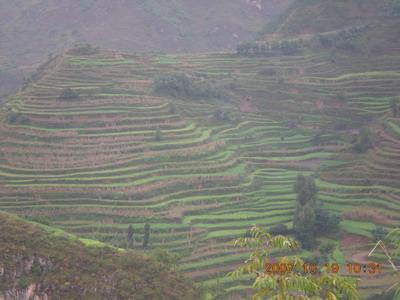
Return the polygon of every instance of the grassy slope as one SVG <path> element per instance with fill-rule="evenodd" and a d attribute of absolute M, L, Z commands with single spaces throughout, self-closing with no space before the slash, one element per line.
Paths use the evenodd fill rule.
<path fill-rule="evenodd" d="M 2 270 L 1 293 L 9 293 L 13 295 L 26 293 L 30 297 L 36 296 L 41 297 L 45 295 L 50 298 L 75 299 L 82 298 L 89 299 L 110 298 L 137 299 L 186 299 L 195 299 L 195 292 L 191 284 L 186 282 L 183 278 L 145 256 L 110 247 L 88 240 L 84 241 L 86 245 L 72 236 L 61 231 L 46 227 L 40 227 L 36 224 L 29 223 L 11 215 L 0 213 L 0 236 L 1 244 L 0 265 Z"/>

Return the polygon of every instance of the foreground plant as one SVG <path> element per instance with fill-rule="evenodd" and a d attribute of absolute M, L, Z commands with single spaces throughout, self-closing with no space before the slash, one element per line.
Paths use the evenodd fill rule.
<path fill-rule="evenodd" d="M 298 243 L 294 239 L 280 235 L 273 236 L 261 228 L 254 226 L 249 231 L 246 236 L 235 241 L 235 246 L 246 247 L 252 249 L 249 259 L 242 266 L 227 275 L 236 278 L 248 274 L 255 274 L 256 278 L 253 284 L 253 288 L 255 292 L 252 298 L 254 300 L 269 299 L 274 300 L 302 299 L 318 300 L 316 299 L 331 300 L 356 300 L 360 299 L 357 289 L 359 280 L 336 275 L 324 274 L 311 275 L 303 273 L 304 262 L 299 257 L 293 256 L 284 256 L 274 260 L 271 257 L 271 251 L 275 250 L 287 252 L 298 248 Z M 274 270 L 274 266 L 279 266 L 279 268 Z"/>
<path fill-rule="evenodd" d="M 392 254 L 397 258 L 400 254 L 400 228 L 396 228 L 396 229 L 391 230 L 387 235 L 385 239 L 389 242 L 391 248 L 395 248 Z M 396 266 L 395 269 L 395 276 L 397 276 L 397 281 L 389 290 L 393 289 L 395 290 L 395 294 L 394 295 L 395 299 L 400 299 L 400 271 Z M 387 258 L 391 260 L 390 256 Z"/>

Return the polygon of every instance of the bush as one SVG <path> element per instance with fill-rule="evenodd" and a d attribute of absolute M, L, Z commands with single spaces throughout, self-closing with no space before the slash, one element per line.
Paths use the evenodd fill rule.
<path fill-rule="evenodd" d="M 380 240 L 384 240 L 387 235 L 390 232 L 384 228 L 380 226 L 379 226 L 375 228 L 372 233 L 373 234 L 373 238 L 375 242 L 378 242 Z"/>
<path fill-rule="evenodd" d="M 341 221 L 341 217 L 338 215 L 330 212 L 321 206 L 319 206 L 315 208 L 315 225 L 316 233 L 320 235 L 327 235 L 335 233 L 339 231 L 339 225 Z"/>
<path fill-rule="evenodd" d="M 172 74 L 161 75 L 155 78 L 154 83 L 154 91 L 159 93 L 163 93 L 174 97 L 185 98 L 183 97 L 196 98 L 221 98 L 225 95 L 222 90 L 208 82 L 203 80 L 196 82 L 195 79 L 191 78 L 185 74 L 181 73 L 174 73 Z"/>
<path fill-rule="evenodd" d="M 18 281 L 18 288 L 22 289 L 26 289 L 29 285 L 29 282 L 27 278 L 25 277 L 21 277 Z"/>
<path fill-rule="evenodd" d="M 96 54 L 99 52 L 99 48 L 97 47 L 95 47 L 89 44 L 78 44 L 68 51 L 68 54 L 75 55 L 80 55 L 84 56 L 85 55 L 87 56 Z"/>
<path fill-rule="evenodd" d="M 78 93 L 70 88 L 66 88 L 62 90 L 60 95 L 59 98 L 59 99 L 64 100 L 78 100 L 80 97 Z"/>
<path fill-rule="evenodd" d="M 399 114 L 400 108 L 398 102 L 398 101 L 394 96 L 392 99 L 391 97 L 390 103 L 390 107 L 393 117 L 397 117 Z"/>
<path fill-rule="evenodd" d="M 27 218 L 31 221 L 42 224 L 48 226 L 50 225 L 50 219 L 48 217 L 42 216 L 36 216 L 38 217 Z"/>
<path fill-rule="evenodd" d="M 265 69 L 261 69 L 258 73 L 260 75 L 271 77 L 277 76 L 278 74 L 276 70 L 271 68 L 263 68 Z"/>
<path fill-rule="evenodd" d="M 330 241 L 325 241 L 320 244 L 319 249 L 320 252 L 323 257 L 326 258 L 333 252 L 336 246 L 335 243 L 334 243 Z"/>
<path fill-rule="evenodd" d="M 237 54 L 246 56 L 253 55 L 262 55 L 267 56 L 276 54 L 291 55 L 300 54 L 302 46 L 301 42 L 292 40 L 281 40 L 283 41 L 273 42 L 272 44 L 253 42 L 247 42 L 239 44 L 236 49 Z"/>
<path fill-rule="evenodd" d="M 288 233 L 289 231 L 288 225 L 280 223 L 275 225 L 270 228 L 269 233 L 273 235 L 283 235 Z"/>
<path fill-rule="evenodd" d="M 9 112 L 7 115 L 7 122 L 10 124 L 14 124 L 29 125 L 30 123 L 30 119 L 26 116 L 22 114 L 13 112 Z"/>
<path fill-rule="evenodd" d="M 364 153 L 368 151 L 373 146 L 370 132 L 369 131 L 369 130 L 364 128 L 360 133 L 356 139 L 353 146 L 353 151 L 360 153 Z"/>

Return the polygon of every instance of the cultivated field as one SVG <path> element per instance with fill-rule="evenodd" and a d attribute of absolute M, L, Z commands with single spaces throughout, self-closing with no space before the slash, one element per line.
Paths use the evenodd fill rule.
<path fill-rule="evenodd" d="M 0 117 L 0 209 L 30 218 L 46 217 L 52 226 L 58 227 L 84 238 L 97 239 L 124 248 L 128 225 L 132 224 L 135 231 L 136 247 L 141 248 L 143 227 L 146 222 L 151 224 L 150 247 L 163 247 L 182 256 L 180 267 L 186 274 L 205 285 L 220 285 L 233 293 L 249 284 L 248 280 L 234 281 L 224 275 L 246 259 L 247 253 L 232 247 L 232 239 L 240 236 L 253 224 L 268 227 L 283 223 L 291 228 L 295 206 L 294 181 L 299 172 L 316 175 L 320 198 L 325 207 L 342 215 L 343 234 L 332 257 L 342 264 L 356 260 L 367 260 L 362 254 L 371 247 L 371 233 L 377 224 L 389 229 L 400 225 L 400 120 L 390 114 L 390 99 L 400 95 L 400 61 L 397 52 L 389 50 L 373 57 L 332 56 L 328 53 L 317 55 L 258 57 L 240 57 L 234 54 L 222 53 L 195 55 L 137 55 L 107 51 L 87 56 L 68 53 L 51 61 L 40 77 L 6 103 Z M 198 99 L 177 99 L 155 94 L 151 85 L 155 76 L 169 72 L 184 72 L 192 76 L 205 79 L 225 89 L 228 97 L 222 100 Z M 353 153 L 352 142 L 367 121 L 374 140 L 374 148 L 363 154 Z M 363 279 L 366 294 L 390 284 L 389 268 L 382 277 Z M 65 88 L 71 88 L 80 95 L 80 99 L 58 99 Z M 228 112 L 229 118 L 220 119 L 215 117 L 217 111 Z"/>

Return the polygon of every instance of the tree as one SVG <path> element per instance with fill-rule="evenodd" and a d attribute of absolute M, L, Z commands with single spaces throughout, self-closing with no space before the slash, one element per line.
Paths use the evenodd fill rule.
<path fill-rule="evenodd" d="M 356 152 L 360 153 L 364 153 L 368 151 L 371 147 L 372 149 L 372 144 L 371 135 L 368 129 L 364 128 L 365 129 L 362 129 L 355 142 L 353 146 L 353 150 Z"/>
<path fill-rule="evenodd" d="M 59 99 L 64 100 L 76 100 L 80 98 L 79 94 L 75 91 L 70 88 L 66 88 L 62 90 L 60 95 L 59 98 Z"/>
<path fill-rule="evenodd" d="M 313 207 L 309 204 L 303 206 L 299 205 L 297 207 L 294 218 L 293 225 L 294 230 L 296 238 L 302 243 L 303 248 L 308 249 L 312 249 L 315 244 L 315 213 Z"/>
<path fill-rule="evenodd" d="M 333 233 L 338 231 L 341 219 L 338 215 L 334 214 L 323 208 L 322 203 L 317 201 L 317 189 L 314 178 L 310 176 L 305 176 L 302 174 L 298 174 L 293 189 L 296 194 L 297 192 L 296 201 L 297 203 L 293 221 L 293 229 L 296 237 L 302 244 L 305 249 L 311 249 L 314 247 L 317 235 L 324 235 Z"/>
<path fill-rule="evenodd" d="M 391 98 L 390 102 L 390 106 L 393 117 L 397 117 L 399 114 L 399 105 L 397 99 L 393 97 L 394 98 Z"/>
<path fill-rule="evenodd" d="M 155 134 L 155 140 L 157 141 L 161 141 L 162 139 L 162 134 L 160 129 L 158 127 Z"/>
<path fill-rule="evenodd" d="M 131 223 L 128 227 L 127 234 L 127 248 L 133 248 L 134 244 L 134 231 L 132 226 Z"/>
<path fill-rule="evenodd" d="M 154 80 L 153 86 L 154 92 L 165 94 L 173 97 L 182 98 L 221 98 L 225 97 L 224 91 L 219 87 L 203 79 L 190 77 L 184 73 L 171 73 L 157 76 Z"/>
<path fill-rule="evenodd" d="M 293 222 L 293 227 L 295 234 L 296 238 L 301 242 L 303 247 L 307 249 L 311 249 L 315 243 L 315 234 L 314 230 L 316 217 L 313 206 L 315 201 L 316 187 L 315 182 L 313 178 L 309 176 L 305 176 L 302 174 L 298 174 L 296 181 L 294 185 L 294 191 L 297 195 L 296 200 L 297 204 Z"/>
<path fill-rule="evenodd" d="M 315 215 L 316 216 L 315 221 L 315 229 L 316 229 L 315 233 L 321 235 L 331 234 L 339 231 L 339 226 L 342 219 L 339 215 L 332 213 L 327 210 L 320 204 L 319 205 L 314 207 Z"/>
<path fill-rule="evenodd" d="M 324 261 L 328 261 L 328 256 L 333 252 L 335 248 L 335 244 L 333 242 L 329 241 L 323 241 L 319 247 L 319 251 L 321 254 L 324 260 Z"/>
<path fill-rule="evenodd" d="M 328 274 L 306 275 L 302 273 L 304 262 L 299 258 L 295 256 L 285 257 L 280 257 L 276 260 L 272 261 L 270 254 L 272 250 L 290 251 L 297 249 L 298 244 L 295 240 L 281 235 L 273 236 L 262 229 L 255 226 L 250 230 L 250 236 L 241 238 L 235 241 L 235 246 L 246 247 L 250 248 L 252 251 L 249 258 L 244 264 L 234 271 L 227 275 L 236 278 L 246 274 L 255 274 L 256 278 L 253 284 L 253 288 L 255 292 L 252 299 L 256 300 L 267 299 L 279 300 L 294 299 L 339 299 L 356 300 L 360 299 L 357 291 L 358 281 L 357 279 Z M 292 270 L 284 272 L 275 272 L 269 269 L 272 263 L 289 267 Z"/>
<path fill-rule="evenodd" d="M 385 240 L 388 241 L 390 247 L 394 249 L 392 254 L 390 255 L 394 255 L 399 256 L 400 252 L 400 228 L 396 228 L 392 230 L 386 235 Z M 398 270 L 397 269 L 396 273 L 398 280 L 396 284 L 390 289 L 394 291 L 394 295 L 393 299 L 400 299 L 400 271 Z"/>
<path fill-rule="evenodd" d="M 150 236 L 150 224 L 146 223 L 144 226 L 144 230 L 143 243 L 143 248 L 147 248 L 149 244 Z"/>
<path fill-rule="evenodd" d="M 375 242 L 378 242 L 380 240 L 384 240 L 387 235 L 390 232 L 384 228 L 380 226 L 376 226 L 372 233 L 373 234 L 373 238 Z"/>
<path fill-rule="evenodd" d="M 315 195 L 317 191 L 315 183 L 315 180 L 310 176 L 305 176 L 302 174 L 298 174 L 296 180 L 294 187 L 294 192 L 297 193 L 297 201 L 300 205 L 304 205 L 308 203 L 313 204 L 315 201 Z"/>

